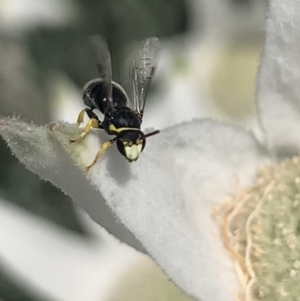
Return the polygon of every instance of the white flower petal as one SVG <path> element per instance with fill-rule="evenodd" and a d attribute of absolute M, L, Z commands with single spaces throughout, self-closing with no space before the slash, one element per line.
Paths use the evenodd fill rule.
<path fill-rule="evenodd" d="M 127 246 L 119 243 L 102 229 L 100 235 L 93 239 L 89 239 L 81 237 L 34 216 L 21 209 L 0 201 L 0 239 L 1 243 L 0 254 L 0 266 L 27 290 L 32 292 L 42 299 L 46 297 L 60 301 L 94 301 L 107 300 L 107 295 L 111 295 L 111 290 L 120 279 L 121 275 L 120 271 L 128 269 L 138 257 L 136 252 Z"/>
<path fill-rule="evenodd" d="M 266 39 L 265 46 L 258 82 L 258 102 L 261 122 L 265 130 L 268 146 L 276 152 L 285 155 L 293 153 L 299 153 L 300 149 L 300 140 L 299 136 L 300 122 L 300 54 L 300 17 L 299 12 L 300 6 L 300 2 L 295 0 L 272 0 L 269 5 L 270 6 L 266 25 Z"/>
<path fill-rule="evenodd" d="M 120 219 L 136 236 L 143 244 L 150 254 L 175 282 L 189 294 L 200 300 L 231 301 L 239 290 L 237 279 L 232 267 L 233 263 L 223 248 L 218 229 L 212 218 L 212 207 L 225 197 L 235 193 L 237 189 L 251 184 L 258 167 L 269 160 L 253 138 L 247 133 L 236 128 L 215 123 L 209 120 L 203 120 L 184 124 L 166 130 L 154 137 L 148 139 L 146 148 L 137 162 L 130 164 L 120 155 L 114 144 L 100 159 L 87 175 L 95 186 L 99 189 Z M 53 128 L 53 133 L 79 165 L 83 168 L 91 163 L 100 147 L 99 138 L 91 132 L 82 143 L 70 145 L 67 140 L 71 132 L 69 127 L 58 125 Z"/>
<path fill-rule="evenodd" d="M 32 124 L 28 124 L 17 119 L 4 118 L 0 120 L 0 134 L 6 141 L 9 146 L 18 158 L 28 169 L 37 174 L 42 178 L 47 180 L 58 187 L 84 209 L 88 212 L 91 217 L 113 235 L 140 251 L 145 252 L 144 248 L 141 245 L 135 238 L 116 218 L 106 204 L 101 194 L 89 184 L 85 177 L 74 165 L 58 144 L 51 137 L 49 127 L 39 127 Z M 72 127 L 76 134 L 81 131 L 76 127 Z"/>

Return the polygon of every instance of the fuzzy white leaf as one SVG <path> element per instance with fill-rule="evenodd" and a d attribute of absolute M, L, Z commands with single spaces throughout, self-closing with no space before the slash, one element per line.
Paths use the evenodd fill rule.
<path fill-rule="evenodd" d="M 91 163 L 105 138 L 103 131 L 92 131 L 81 143 L 70 143 L 70 139 L 78 136 L 82 130 L 73 125 L 59 124 L 42 128 L 26 124 L 17 120 L 5 119 L 0 122 L 0 131 L 17 156 L 32 170 L 61 188 L 72 196 L 88 211 L 93 210 L 94 219 L 101 223 L 101 219 L 102 195 L 119 218 L 135 235 L 155 260 L 179 286 L 189 294 L 200 300 L 231 301 L 239 290 L 239 287 L 231 259 L 224 249 L 216 226 L 212 218 L 212 208 L 223 198 L 236 192 L 238 181 L 240 189 L 250 184 L 258 167 L 269 160 L 253 138 L 247 133 L 236 128 L 213 122 L 209 120 L 195 121 L 167 129 L 160 134 L 148 139 L 146 148 L 138 162 L 130 164 L 120 155 L 114 144 L 90 171 L 86 173 L 86 166 Z M 89 186 L 82 192 L 82 186 L 86 181 L 81 173 L 70 163 L 68 158 L 50 135 L 55 137 L 99 192 Z M 93 190 L 93 195 L 96 200 L 92 205 L 83 201 L 88 190 Z"/>
<path fill-rule="evenodd" d="M 105 201 L 102 196 L 93 186 L 89 184 L 86 178 L 74 164 L 56 141 L 51 138 L 49 126 L 39 127 L 33 124 L 28 124 L 17 119 L 4 118 L 0 120 L 0 133 L 19 160 L 30 170 L 59 188 L 68 195 L 94 219 L 98 223 L 102 225 L 107 231 L 136 249 L 145 252 L 144 248 L 135 238 L 117 219 L 105 203 Z M 74 126 L 72 126 L 73 135 L 78 134 L 81 130 Z"/>
<path fill-rule="evenodd" d="M 159 265 L 166 271 L 170 278 L 189 294 L 202 301 L 232 301 L 239 289 L 237 279 L 232 267 L 233 263 L 223 248 L 217 227 L 212 218 L 212 208 L 223 198 L 236 192 L 238 182 L 240 188 L 250 185 L 258 167 L 269 160 L 253 138 L 247 133 L 236 128 L 215 123 L 209 120 L 203 120 L 179 125 L 168 129 L 147 141 L 147 145 L 139 160 L 133 164 L 129 164 L 118 152 L 114 144 L 87 174 L 90 180 L 99 190 L 120 219 L 136 236 Z M 70 126 L 58 125 L 53 127 L 52 132 L 75 161 L 83 168 L 91 163 L 101 144 L 99 136 L 91 132 L 82 143 L 69 145 L 68 139 L 72 133 Z"/>
<path fill-rule="evenodd" d="M 106 300 L 112 289 L 120 279 L 120 271 L 128 269 L 141 256 L 126 245 L 122 245 L 104 230 L 99 228 L 95 237 L 88 239 L 57 227 L 53 224 L 0 200 L 0 239 L 1 243 L 0 254 L 0 267 L 6 271 L 27 290 L 42 299 L 50 297 L 59 301 L 89 300 L 94 301 Z"/>

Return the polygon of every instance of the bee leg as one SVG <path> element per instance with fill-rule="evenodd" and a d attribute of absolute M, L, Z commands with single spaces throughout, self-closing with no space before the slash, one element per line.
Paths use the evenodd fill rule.
<path fill-rule="evenodd" d="M 81 110 L 78 116 L 76 124 L 79 125 L 83 122 L 84 118 L 84 115 L 86 111 L 86 109 L 82 109 L 84 110 Z"/>
<path fill-rule="evenodd" d="M 98 120 L 98 116 L 94 113 L 92 109 L 88 108 L 83 108 L 85 109 L 81 110 L 78 116 L 76 124 L 79 125 L 82 123 L 83 123 L 84 119 L 84 114 L 87 113 L 87 114 L 90 119 L 93 118 Z"/>
<path fill-rule="evenodd" d="M 89 132 L 91 129 L 95 128 L 99 128 L 100 121 L 98 119 L 92 118 L 87 122 L 87 123 L 84 128 L 83 131 L 79 137 L 80 138 L 74 139 L 70 139 L 70 143 L 78 142 L 82 141 Z"/>
<path fill-rule="evenodd" d="M 89 171 L 91 167 L 93 167 L 96 163 L 98 160 L 104 153 L 116 140 L 116 138 L 115 138 L 113 139 L 112 139 L 108 141 L 107 141 L 102 144 L 100 149 L 96 155 L 92 163 L 88 166 L 87 167 L 87 171 Z"/>
<path fill-rule="evenodd" d="M 98 122 L 98 128 L 103 129 L 102 124 L 98 117 L 93 111 L 93 109 L 86 108 L 85 111 L 90 119 L 96 119 Z"/>

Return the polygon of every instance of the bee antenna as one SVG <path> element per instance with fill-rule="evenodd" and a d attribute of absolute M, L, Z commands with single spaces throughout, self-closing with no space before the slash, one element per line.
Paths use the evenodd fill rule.
<path fill-rule="evenodd" d="M 144 135 L 144 138 L 147 138 L 157 134 L 161 132 L 158 130 L 156 130 L 154 131 Z"/>

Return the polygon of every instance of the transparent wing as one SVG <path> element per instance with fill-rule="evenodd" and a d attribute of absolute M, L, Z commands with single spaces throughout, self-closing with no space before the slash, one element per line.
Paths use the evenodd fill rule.
<path fill-rule="evenodd" d="M 103 82 L 103 98 L 107 100 L 107 110 L 113 108 L 112 91 L 112 77 L 111 58 L 106 41 L 102 36 L 98 35 L 94 35 L 89 37 L 89 41 L 93 54 L 96 65 L 100 78 Z"/>
<path fill-rule="evenodd" d="M 150 37 L 143 41 L 140 47 L 137 51 L 131 51 L 131 54 L 127 57 L 123 74 L 123 81 L 131 103 L 129 104 L 133 110 L 137 111 L 142 117 L 145 106 L 147 94 L 155 71 L 158 60 L 160 49 L 160 43 L 158 38 L 154 37 Z"/>

